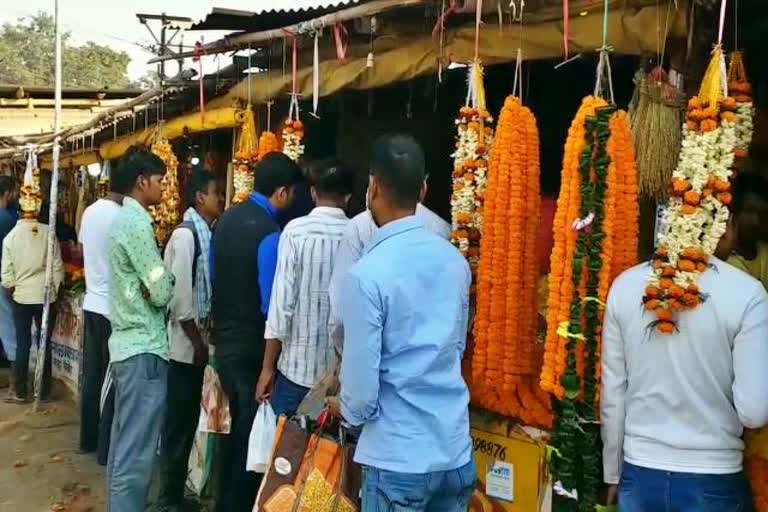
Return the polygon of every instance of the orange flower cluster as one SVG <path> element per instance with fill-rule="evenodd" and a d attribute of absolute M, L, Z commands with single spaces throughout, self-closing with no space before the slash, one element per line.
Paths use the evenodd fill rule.
<path fill-rule="evenodd" d="M 752 87 L 747 77 L 742 53 L 738 51 L 733 53 L 728 72 L 728 95 L 733 98 L 737 120 L 737 141 L 734 153 L 734 169 L 742 169 L 747 160 L 749 147 L 753 136 L 753 118 L 754 114 L 752 92 Z"/>
<path fill-rule="evenodd" d="M 559 327 L 570 319 L 570 307 L 575 292 L 572 280 L 572 261 L 576 250 L 577 232 L 571 225 L 579 216 L 581 201 L 581 179 L 579 173 L 580 159 L 586 145 L 585 121 L 587 117 L 593 116 L 598 108 L 608 106 L 601 98 L 587 97 L 583 101 L 570 127 L 565 147 L 561 184 L 553 226 L 554 245 L 550 260 L 551 269 L 549 281 L 549 295 L 547 303 L 547 331 L 543 366 L 539 384 L 543 390 L 562 398 L 565 392 L 559 380 L 566 370 L 566 339 L 558 334 Z M 577 358 L 584 361 L 583 355 Z M 582 362 L 579 366 L 584 367 Z"/>
<path fill-rule="evenodd" d="M 280 151 L 280 145 L 277 136 L 273 132 L 269 131 L 263 131 L 259 139 L 258 150 L 258 160 L 262 160 L 265 156 L 271 153 Z"/>
<path fill-rule="evenodd" d="M 235 204 L 245 201 L 253 190 L 254 184 L 253 165 L 258 159 L 258 145 L 254 115 L 251 107 L 249 104 L 244 112 L 244 120 L 242 125 L 238 147 L 233 159 L 234 169 L 233 174 L 234 196 L 232 202 Z"/>
<path fill-rule="evenodd" d="M 538 267 L 536 258 L 538 221 L 540 215 L 539 164 L 539 137 L 534 115 L 518 98 L 509 96 L 502 110 L 490 159 L 477 280 L 477 309 L 471 358 L 472 397 L 476 404 L 488 410 L 520 419 L 524 424 L 550 427 L 552 420 L 548 398 L 536 385 L 535 376 L 542 354 L 536 350 L 537 326 L 537 299 Z"/>
<path fill-rule="evenodd" d="M 570 128 L 565 150 L 561 187 L 553 228 L 554 244 L 551 260 L 547 314 L 547 334 L 545 344 L 544 362 L 540 379 L 540 387 L 560 399 L 564 398 L 564 389 L 560 381 L 566 370 L 567 329 L 562 328 L 570 320 L 570 309 L 575 293 L 585 300 L 597 300 L 604 305 L 612 282 L 621 273 L 638 262 L 639 216 L 637 171 L 633 140 L 627 112 L 618 111 L 610 117 L 609 136 L 606 148 L 610 163 L 606 177 L 605 211 L 602 227 L 605 236 L 602 242 L 601 253 L 602 265 L 599 275 L 598 297 L 586 298 L 585 273 L 583 273 L 579 289 L 574 291 L 572 264 L 575 255 L 578 232 L 573 225 L 580 215 L 582 178 L 579 172 L 580 160 L 586 145 L 585 121 L 599 109 L 608 106 L 601 98 L 586 97 Z M 583 390 L 587 355 L 584 342 L 576 345 L 576 368 Z M 601 347 L 598 339 L 598 361 Z M 600 364 L 596 369 L 599 381 Z"/>

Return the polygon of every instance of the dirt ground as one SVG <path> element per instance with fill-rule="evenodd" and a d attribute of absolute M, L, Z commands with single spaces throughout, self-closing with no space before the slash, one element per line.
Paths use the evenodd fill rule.
<path fill-rule="evenodd" d="M 40 412 L 34 413 L 31 405 L 16 405 L 0 402 L 0 512 L 100 512 L 105 510 L 105 470 L 96 463 L 95 456 L 76 454 L 79 432 L 78 415 L 75 405 L 67 399 L 61 399 L 41 406 Z M 0 369 L 0 399 L 7 396 L 8 369 Z"/>

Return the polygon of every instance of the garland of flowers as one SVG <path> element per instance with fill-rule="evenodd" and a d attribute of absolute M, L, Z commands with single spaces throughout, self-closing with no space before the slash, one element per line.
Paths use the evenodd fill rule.
<path fill-rule="evenodd" d="M 247 200 L 248 196 L 253 192 L 254 186 L 253 164 L 258 160 L 258 145 L 254 115 L 251 107 L 249 104 L 245 110 L 238 149 L 233 160 L 234 168 L 233 176 L 234 196 L 231 203 L 236 204 Z"/>
<path fill-rule="evenodd" d="M 280 152 L 280 145 L 277 137 L 272 131 L 263 131 L 259 139 L 258 148 L 258 160 L 261 161 L 269 154 L 275 152 Z"/>
<path fill-rule="evenodd" d="M 557 397 L 555 425 L 552 436 L 552 471 L 556 481 L 555 510 L 594 511 L 601 479 L 599 426 L 598 417 L 601 341 L 603 310 L 610 285 L 617 275 L 637 262 L 638 185 L 634 149 L 628 115 L 599 98 L 589 97 L 584 99 L 571 127 L 566 145 L 562 182 L 554 228 L 555 245 L 551 259 L 550 292 L 548 307 L 548 327 L 543 368 L 540 379 L 541 388 Z"/>
<path fill-rule="evenodd" d="M 26 167 L 19 193 L 19 205 L 21 210 L 22 217 L 26 219 L 37 219 L 42 203 L 42 195 L 40 187 L 40 172 L 38 162 L 37 154 L 34 149 L 27 149 Z"/>
<path fill-rule="evenodd" d="M 485 107 L 482 65 L 475 63 L 470 67 L 469 78 L 469 92 L 467 104 L 461 108 L 455 123 L 457 127 L 456 149 L 451 156 L 454 160 L 453 183 L 453 191 L 451 202 L 452 225 L 453 229 L 451 241 L 468 260 L 474 279 L 479 262 L 479 247 L 483 226 L 482 210 L 487 186 L 487 177 L 489 158 L 489 149 L 493 142 L 492 118 Z"/>
<path fill-rule="evenodd" d="M 533 377 L 538 362 L 535 351 L 537 332 L 537 304 L 536 300 L 538 270 L 536 256 L 537 220 L 540 212 L 538 131 L 535 118 L 530 110 L 523 106 L 519 98 L 509 96 L 500 114 L 498 127 L 489 163 L 486 199 L 483 218 L 484 230 L 480 247 L 477 280 L 477 310 L 474 329 L 474 342 L 471 349 L 471 376 L 473 401 L 485 409 L 522 420 L 525 424 L 549 427 L 552 420 L 546 397 L 540 394 Z"/>
<path fill-rule="evenodd" d="M 155 223 L 155 235 L 160 245 L 164 246 L 172 231 L 179 223 L 181 214 L 180 210 L 181 200 L 179 191 L 178 168 L 179 163 L 167 138 L 159 134 L 151 148 L 152 153 L 159 157 L 166 165 L 166 172 L 162 179 L 162 191 L 161 202 L 158 206 L 150 208 L 150 213 Z"/>
<path fill-rule="evenodd" d="M 293 120 L 290 116 L 284 123 L 282 133 L 282 150 L 284 154 L 293 160 L 298 161 L 303 155 L 306 147 L 303 145 L 304 131 L 304 125 L 298 118 L 298 113 Z"/>
<path fill-rule="evenodd" d="M 683 311 L 696 308 L 707 296 L 698 288 L 698 276 L 707 269 L 709 257 L 713 255 L 720 239 L 725 232 L 729 215 L 728 206 L 732 200 L 730 183 L 736 142 L 736 102 L 730 98 L 722 98 L 722 87 L 725 78 L 721 71 L 722 52 L 718 47 L 710 63 L 699 96 L 689 99 L 687 121 L 683 128 L 684 139 L 677 168 L 673 173 L 672 194 L 664 215 L 664 227 L 653 259 L 652 268 L 643 300 L 646 309 L 655 314 L 656 320 L 650 324 L 663 334 L 674 334 L 677 329 L 676 316 Z"/>
<path fill-rule="evenodd" d="M 735 102 L 736 124 L 736 143 L 734 153 L 734 169 L 742 168 L 748 156 L 748 152 L 753 136 L 753 123 L 754 111 L 752 95 L 752 87 L 747 77 L 743 61 L 743 54 L 738 51 L 732 54 L 728 75 L 728 92 L 733 101 L 727 98 L 723 101 L 731 105 Z"/>

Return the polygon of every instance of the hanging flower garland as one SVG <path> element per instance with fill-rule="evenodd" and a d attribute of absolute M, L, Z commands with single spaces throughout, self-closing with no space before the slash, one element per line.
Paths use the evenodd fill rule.
<path fill-rule="evenodd" d="M 237 152 L 233 161 L 234 167 L 233 176 L 234 196 L 231 203 L 235 204 L 246 201 L 249 195 L 253 192 L 254 186 L 254 179 L 253 168 L 254 164 L 258 159 L 258 145 L 254 114 L 250 104 L 245 110 Z"/>
<path fill-rule="evenodd" d="M 734 153 L 734 169 L 741 169 L 747 158 L 753 135 L 753 125 L 754 109 L 752 95 L 752 87 L 747 77 L 742 53 L 738 51 L 732 54 L 728 75 L 728 89 L 729 97 L 723 101 L 728 107 L 735 107 L 736 121 L 736 141 Z"/>
<path fill-rule="evenodd" d="M 453 192 L 451 202 L 452 223 L 453 231 L 451 241 L 469 261 L 473 276 L 475 276 L 479 260 L 479 247 L 483 226 L 482 210 L 487 184 L 488 160 L 488 151 L 493 141 L 492 118 L 485 107 L 485 95 L 483 81 L 483 67 L 476 61 L 470 68 L 467 103 L 460 110 L 459 115 L 455 122 L 457 127 L 457 136 L 456 149 L 452 156 L 454 160 L 453 183 Z"/>
<path fill-rule="evenodd" d="M 161 203 L 156 207 L 151 208 L 150 212 L 155 222 L 155 235 L 160 245 L 164 246 L 173 229 L 178 225 L 181 215 L 180 209 L 181 205 L 178 176 L 178 161 L 168 140 L 159 131 L 157 137 L 151 148 L 152 153 L 159 157 L 166 165 L 166 172 L 162 180 L 162 192 Z"/>
<path fill-rule="evenodd" d="M 583 102 L 570 128 L 565 150 L 561 188 L 554 226 L 554 247 L 552 255 L 544 362 L 540 379 L 541 388 L 555 395 L 559 403 L 551 443 L 553 447 L 552 471 L 555 478 L 556 510 L 594 510 L 601 479 L 598 412 L 600 372 L 601 336 L 604 306 L 610 285 L 617 275 L 637 262 L 638 185 L 633 140 L 628 116 L 601 98 L 587 97 Z"/>
<path fill-rule="evenodd" d="M 664 218 L 664 227 L 653 260 L 653 266 L 643 300 L 647 310 L 655 314 L 656 319 L 651 325 L 663 334 L 673 334 L 677 330 L 676 316 L 683 311 L 696 308 L 707 297 L 698 287 L 698 276 L 709 268 L 708 262 L 726 229 L 729 216 L 728 206 L 732 201 L 730 180 L 734 158 L 734 151 L 737 141 L 736 129 L 737 115 L 732 111 L 737 107 L 734 99 L 722 97 L 725 80 L 722 71 L 722 50 L 717 48 L 707 70 L 700 95 L 689 99 L 687 121 L 683 128 L 683 144 L 677 169 L 673 172 L 672 193 Z"/>
<path fill-rule="evenodd" d="M 40 172 L 36 150 L 29 145 L 27 150 L 26 166 L 22 184 L 19 195 L 19 205 L 21 209 L 22 217 L 26 219 L 37 219 L 42 203 L 42 195 L 40 187 Z"/>
<path fill-rule="evenodd" d="M 299 161 L 304 154 L 305 148 L 303 144 L 304 134 L 304 126 L 298 117 L 298 107 L 297 105 L 295 117 L 290 115 L 288 119 L 285 120 L 282 131 L 282 150 L 285 155 L 295 161 Z"/>
<path fill-rule="evenodd" d="M 280 152 L 280 145 L 277 137 L 272 131 L 263 131 L 259 139 L 258 150 L 258 160 L 260 161 L 269 154 L 275 152 Z"/>
<path fill-rule="evenodd" d="M 488 410 L 520 419 L 524 424 L 549 427 L 552 419 L 546 396 L 540 393 L 534 379 L 535 369 L 540 360 L 535 351 L 537 332 L 537 293 L 538 271 L 536 256 L 537 226 L 540 211 L 538 131 L 535 118 L 530 110 L 523 106 L 519 98 L 510 96 L 502 109 L 489 165 L 486 199 L 483 216 L 484 231 L 480 247 L 477 281 L 477 311 L 471 357 L 472 398 L 476 404 Z"/>

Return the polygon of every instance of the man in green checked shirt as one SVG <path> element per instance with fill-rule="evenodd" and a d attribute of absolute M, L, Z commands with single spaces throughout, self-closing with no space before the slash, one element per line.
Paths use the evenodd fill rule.
<path fill-rule="evenodd" d="M 110 289 L 112 330 L 109 346 L 115 390 L 115 406 L 107 473 L 109 512 L 136 512 L 144 509 L 166 405 L 166 382 L 169 350 L 166 322 L 166 310 L 172 296 L 174 283 L 172 274 L 166 270 L 156 243 L 148 207 L 159 204 L 161 199 L 161 180 L 165 172 L 165 166 L 161 159 L 144 149 L 132 148 L 121 161 L 111 178 L 127 185 L 119 189 L 132 191 L 124 198 L 123 207 L 113 223 L 109 243 Z"/>

